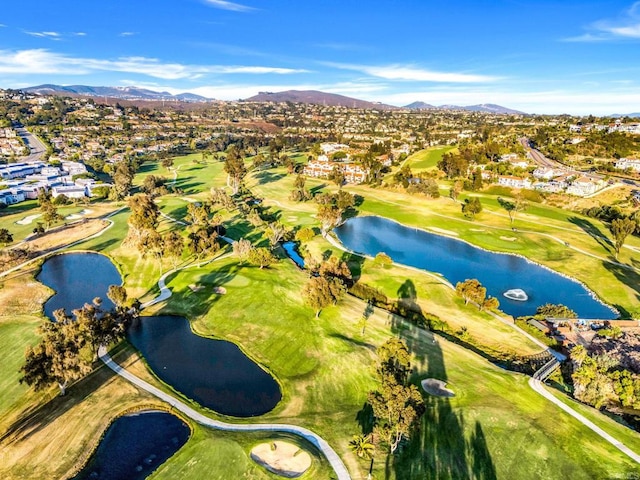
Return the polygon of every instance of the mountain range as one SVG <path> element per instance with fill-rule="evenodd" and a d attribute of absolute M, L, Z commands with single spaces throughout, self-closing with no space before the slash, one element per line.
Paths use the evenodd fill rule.
<path fill-rule="evenodd" d="M 159 92 L 143 88 L 135 87 L 108 87 L 77 85 L 64 86 L 49 84 L 42 85 L 24 88 L 23 91 L 42 95 L 60 95 L 98 97 L 104 97 L 127 100 L 143 100 L 195 102 L 205 102 L 210 100 L 208 98 L 190 93 L 184 93 L 173 95 L 167 92 Z"/>
<path fill-rule="evenodd" d="M 397 109 L 397 107 L 380 103 L 367 101 L 336 94 L 313 90 L 302 91 L 294 90 L 288 90 L 280 92 L 259 92 L 259 94 L 244 100 L 248 102 L 283 102 L 302 103 L 353 108 L 368 109 L 383 109 L 388 110 Z"/>
<path fill-rule="evenodd" d="M 302 103 L 353 108 L 391 110 L 401 109 L 422 110 L 459 110 L 498 114 L 524 114 L 523 112 L 493 104 L 483 104 L 467 106 L 447 105 L 436 106 L 424 102 L 418 101 L 402 107 L 398 107 L 378 102 L 372 102 L 336 94 L 313 90 L 302 91 L 296 90 L 289 90 L 278 92 L 260 92 L 256 95 L 243 100 L 247 102 L 283 102 Z M 45 84 L 22 89 L 28 93 L 47 95 L 86 96 L 99 98 L 103 97 L 133 101 L 139 100 L 154 101 L 175 101 L 193 103 L 213 101 L 213 99 L 190 93 L 183 93 L 175 95 L 165 92 L 159 92 L 144 88 L 131 86 L 127 87 L 114 87 L 77 85 L 63 86 L 51 84 Z"/>
<path fill-rule="evenodd" d="M 482 104 L 466 106 L 450 105 L 444 105 L 436 106 L 419 101 L 403 106 L 407 109 L 418 110 L 459 110 L 499 114 L 520 114 L 524 116 L 525 112 L 520 111 L 494 104 Z"/>

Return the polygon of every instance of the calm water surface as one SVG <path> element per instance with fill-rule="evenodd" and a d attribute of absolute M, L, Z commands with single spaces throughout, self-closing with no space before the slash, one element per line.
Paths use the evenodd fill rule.
<path fill-rule="evenodd" d="M 202 337 L 193 333 L 187 319 L 177 316 L 140 317 L 128 331 L 128 339 L 143 355 L 151 368 L 161 379 L 200 404 L 222 414 L 241 417 L 249 417 L 263 414 L 273 409 L 281 398 L 280 387 L 273 377 L 245 355 L 236 345 L 230 342 Z"/>
<path fill-rule="evenodd" d="M 383 251 L 396 262 L 442 274 L 452 284 L 472 278 L 478 279 L 487 289 L 487 294 L 498 298 L 501 310 L 514 316 L 529 315 L 535 313 L 537 307 L 546 303 L 563 304 L 576 311 L 581 318 L 613 319 L 618 316 L 613 310 L 595 299 L 585 287 L 579 283 L 518 256 L 488 252 L 462 241 L 405 226 L 381 217 L 369 216 L 350 219 L 335 231 L 342 244 L 351 250 L 373 256 Z M 502 295 L 506 290 L 521 288 L 528 294 L 528 301 L 522 302 L 507 299 Z"/>
<path fill-rule="evenodd" d="M 106 295 L 109 285 L 122 285 L 122 278 L 115 266 L 108 257 L 95 253 L 68 253 L 54 256 L 44 262 L 40 272 L 37 276 L 37 280 L 53 289 L 56 293 L 44 304 L 44 312 L 49 318 L 53 318 L 53 311 L 64 307 L 68 313 L 75 309 L 81 308 L 86 303 L 91 303 L 95 297 L 101 297 L 105 309 L 111 309 L 113 305 Z"/>
<path fill-rule="evenodd" d="M 146 411 L 134 414 L 121 416 L 115 420 L 107 430 L 96 451 L 87 464 L 73 480 L 142 480 L 148 476 L 183 446 L 190 436 L 190 429 L 181 419 L 169 413 L 157 411 Z"/>

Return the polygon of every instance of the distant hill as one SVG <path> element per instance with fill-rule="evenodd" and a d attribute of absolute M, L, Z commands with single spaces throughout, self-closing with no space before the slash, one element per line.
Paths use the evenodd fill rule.
<path fill-rule="evenodd" d="M 404 108 L 419 110 L 433 109 L 444 110 L 461 110 L 487 113 L 502 114 L 526 114 L 520 111 L 494 104 L 482 104 L 466 106 L 451 105 L 447 104 L 438 106 L 434 106 L 423 102 L 417 101 L 405 106 Z"/>
<path fill-rule="evenodd" d="M 173 95 L 167 92 L 159 92 L 147 89 L 136 87 L 108 87 L 77 85 L 64 86 L 49 84 L 45 84 L 37 86 L 24 88 L 23 91 L 42 95 L 64 95 L 75 96 L 104 97 L 127 100 L 148 100 L 159 101 L 166 100 L 170 101 L 175 100 L 186 102 L 205 102 L 210 100 L 208 98 L 189 93 L 182 93 L 177 95 Z"/>
<path fill-rule="evenodd" d="M 634 112 L 636 113 L 620 114 L 615 114 L 609 115 L 609 117 L 614 118 L 630 117 L 631 118 L 640 118 L 640 112 Z"/>
<path fill-rule="evenodd" d="M 380 103 L 366 101 L 336 94 L 312 90 L 307 91 L 290 90 L 279 92 L 259 92 L 259 94 L 243 100 L 247 102 L 283 102 L 302 103 L 333 106 L 341 106 L 350 108 L 373 109 L 382 109 L 386 110 L 397 109 L 397 107 Z"/>
<path fill-rule="evenodd" d="M 417 101 L 410 104 L 404 106 L 403 108 L 415 110 L 427 110 L 439 108 L 435 106 L 421 101 Z"/>

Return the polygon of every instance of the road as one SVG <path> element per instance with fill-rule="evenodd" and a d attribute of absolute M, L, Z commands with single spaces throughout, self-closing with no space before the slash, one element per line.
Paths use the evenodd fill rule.
<path fill-rule="evenodd" d="M 42 161 L 47 148 L 45 144 L 36 136 L 29 132 L 25 127 L 18 123 L 14 123 L 13 126 L 17 133 L 23 140 L 30 150 L 30 154 L 20 158 L 20 161 L 30 163 Z"/>

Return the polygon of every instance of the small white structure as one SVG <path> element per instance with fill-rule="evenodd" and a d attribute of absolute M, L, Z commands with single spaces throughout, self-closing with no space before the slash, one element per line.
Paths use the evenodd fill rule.
<path fill-rule="evenodd" d="M 504 186 L 515 188 L 522 188 L 529 189 L 533 186 L 531 182 L 528 178 L 524 178 L 512 176 L 498 176 L 498 184 Z"/>
<path fill-rule="evenodd" d="M 640 171 L 640 159 L 620 158 L 615 164 L 615 168 L 622 170 L 630 169 L 634 171 Z"/>

